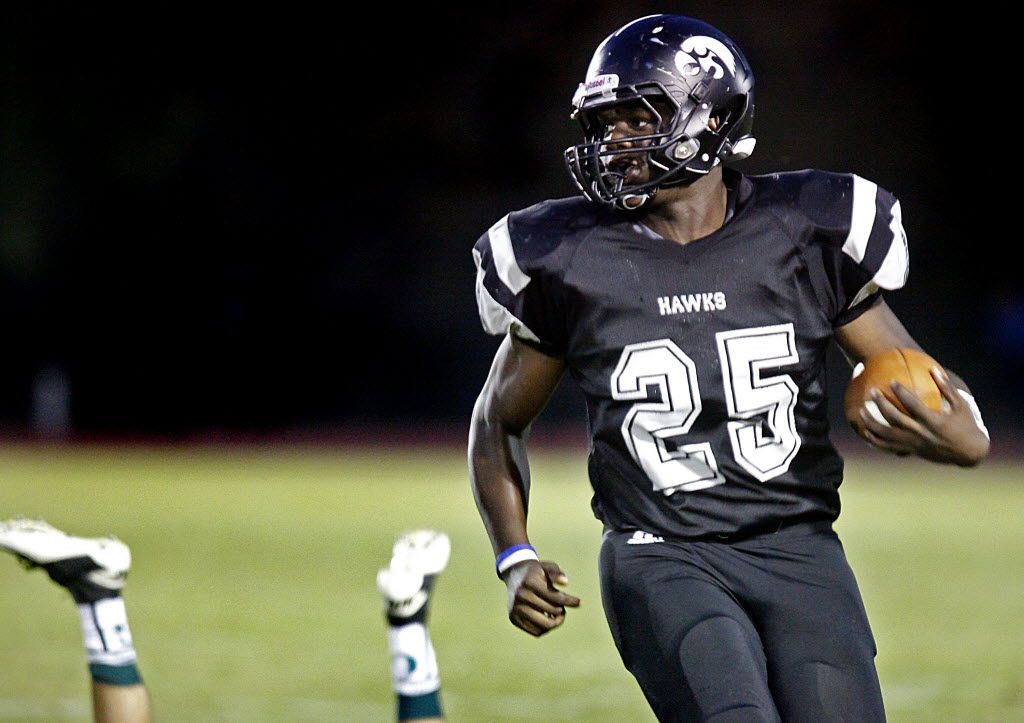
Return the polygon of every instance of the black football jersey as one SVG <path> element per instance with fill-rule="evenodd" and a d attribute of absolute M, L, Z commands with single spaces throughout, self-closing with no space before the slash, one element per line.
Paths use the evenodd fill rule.
<path fill-rule="evenodd" d="M 889 192 L 858 176 L 812 170 L 750 177 L 726 168 L 729 208 L 724 226 L 710 235 L 681 246 L 656 234 L 630 214 L 594 204 L 581 197 L 546 201 L 503 217 L 474 246 L 477 303 L 485 331 L 500 335 L 511 333 L 549 355 L 563 358 L 586 399 L 590 439 L 589 469 L 595 514 L 608 528 L 684 538 L 762 530 L 800 519 L 836 519 L 843 462 L 828 437 L 824 358 L 834 331 L 877 302 L 882 289 L 899 289 L 907 280 L 908 256 L 899 203 Z"/>

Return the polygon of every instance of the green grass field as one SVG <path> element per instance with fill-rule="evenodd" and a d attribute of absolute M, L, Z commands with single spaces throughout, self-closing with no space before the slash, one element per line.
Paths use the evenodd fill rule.
<path fill-rule="evenodd" d="M 408 527 L 431 526 L 447 531 L 454 543 L 451 564 L 438 583 L 430 625 L 441 668 L 445 706 L 451 721 L 654 721 L 637 687 L 618 659 L 601 612 L 596 573 L 600 525 L 590 516 L 583 453 L 535 452 L 531 536 L 543 555 L 561 562 L 583 604 L 559 631 L 535 640 L 513 629 L 505 617 L 504 588 L 493 574 L 493 559 L 469 490 L 462 449 L 169 448 L 156 450 L 9 446 L 0 453 L 0 516 L 37 515 L 73 533 L 91 536 L 114 532 L 133 547 L 134 566 L 125 595 L 143 673 L 161 721 L 387 721 L 394 715 L 384 623 L 374 583 L 376 569 L 387 562 L 395 534 Z M 891 721 L 1024 721 L 1024 487 L 1018 465 L 1005 462 L 970 471 L 893 459 L 849 462 L 838 529 L 857 573 L 879 647 L 878 665 Z M 7 556 L 0 557 L 0 720 L 89 720 L 88 683 L 76 611 L 69 599 L 39 571 L 29 574 Z"/>

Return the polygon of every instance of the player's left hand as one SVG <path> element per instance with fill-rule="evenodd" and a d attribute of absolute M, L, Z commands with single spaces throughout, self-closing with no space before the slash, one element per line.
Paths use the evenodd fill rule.
<path fill-rule="evenodd" d="M 910 390 L 897 382 L 891 384 L 893 392 L 908 411 L 905 415 L 877 389 L 870 389 L 870 394 L 886 424 L 872 416 L 865 407 L 859 412 L 863 422 L 862 437 L 875 447 L 900 455 L 915 455 L 931 461 L 969 466 L 977 464 L 988 452 L 989 440 L 979 427 L 967 402 L 946 375 L 937 370 L 932 370 L 932 376 L 946 403 L 942 411 L 932 410 Z"/>
<path fill-rule="evenodd" d="M 568 584 L 568 579 L 557 563 L 550 561 L 527 560 L 513 566 L 503 575 L 508 591 L 508 607 L 509 619 L 516 626 L 536 638 L 562 625 L 565 619 L 566 608 L 580 607 L 580 599 L 555 588 Z"/>

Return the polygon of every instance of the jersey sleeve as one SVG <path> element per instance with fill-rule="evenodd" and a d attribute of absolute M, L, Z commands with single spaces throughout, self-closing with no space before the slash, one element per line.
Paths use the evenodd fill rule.
<path fill-rule="evenodd" d="M 476 299 L 481 322 L 485 331 L 491 334 L 503 336 L 510 333 L 549 356 L 563 357 L 568 345 L 561 289 L 557 272 L 545 263 L 546 243 L 539 243 L 532 233 L 519 233 L 515 219 L 507 215 L 489 229 L 478 241 L 472 251 L 476 269 Z"/>
<path fill-rule="evenodd" d="M 825 285 L 826 311 L 834 327 L 842 326 L 856 318 L 878 301 L 883 290 L 897 290 L 905 284 L 909 270 L 909 256 L 900 203 L 891 193 L 872 182 L 854 174 L 834 174 L 826 181 L 821 181 L 811 193 L 826 193 L 831 197 L 811 204 L 818 212 L 816 223 L 820 245 L 822 269 L 821 279 Z"/>

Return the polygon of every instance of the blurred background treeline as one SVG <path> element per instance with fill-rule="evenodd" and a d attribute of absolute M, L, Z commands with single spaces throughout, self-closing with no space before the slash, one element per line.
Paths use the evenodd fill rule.
<path fill-rule="evenodd" d="M 635 16 L 668 10 L 707 19 L 744 47 L 756 74 L 758 148 L 742 168 L 752 173 L 813 167 L 859 173 L 900 197 L 911 250 L 910 283 L 889 301 L 926 350 L 967 378 L 996 432 L 1017 426 L 1024 397 L 1024 292 L 1010 253 L 1016 243 L 1017 175 L 1000 169 L 1014 160 L 1013 75 L 992 27 L 976 34 L 910 8 L 875 2 L 676 4 L 591 0 L 480 6 L 471 12 L 421 4 L 410 10 L 371 8 L 368 20 L 311 4 L 274 7 L 7 3 L 0 14 L 0 434 L 197 437 L 229 433 L 277 434 L 373 428 L 383 441 L 398 426 L 462 429 L 497 343 L 480 330 L 473 293 L 472 243 L 501 215 L 544 198 L 574 194 L 560 151 L 579 138 L 568 105 L 596 44 L 611 31 Z M 582 417 L 582 403 L 571 386 L 558 393 L 546 415 L 556 423 Z M 843 366 L 833 359 L 841 390 Z"/>

